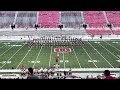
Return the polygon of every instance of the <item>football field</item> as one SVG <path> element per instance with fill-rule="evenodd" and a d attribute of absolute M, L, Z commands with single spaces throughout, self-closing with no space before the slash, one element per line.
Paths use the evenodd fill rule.
<path fill-rule="evenodd" d="M 63 46 L 48 46 L 35 47 L 29 48 L 27 44 L 24 42 L 22 42 L 18 41 L 19 42 L 11 41 L 0 41 L 0 69 L 11 69 L 13 66 L 15 70 L 16 69 L 20 69 L 22 64 L 26 65 L 25 66 L 25 68 L 32 67 L 36 68 L 41 67 L 45 67 L 47 68 L 52 66 L 56 63 L 55 58 L 58 57 L 59 57 L 59 61 L 58 63 L 59 63 L 61 68 L 99 68 L 118 68 L 120 65 L 120 41 L 116 40 L 114 40 L 109 41 L 84 41 L 85 45 L 85 46 L 81 47 L 83 46 L 74 47 L 76 46 L 64 46 L 66 48 L 70 48 L 71 50 L 71 52 L 65 53 L 59 53 L 59 56 L 57 52 L 55 52 L 55 48 L 59 48 Z"/>

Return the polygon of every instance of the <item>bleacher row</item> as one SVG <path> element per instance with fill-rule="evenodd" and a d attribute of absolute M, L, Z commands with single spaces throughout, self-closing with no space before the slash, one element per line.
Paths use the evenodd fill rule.
<path fill-rule="evenodd" d="M 110 34 L 120 35 L 120 30 L 86 30 L 87 34 L 92 35 L 112 35 Z"/>
<path fill-rule="evenodd" d="M 65 29 L 66 28 L 70 27 L 68 28 L 80 28 L 81 26 L 82 23 L 83 25 L 83 20 L 81 14 L 81 12 L 79 11 L 62 11 L 61 14 L 61 23 L 64 24 Z"/>
<path fill-rule="evenodd" d="M 103 13 L 103 11 L 86 11 L 84 12 L 83 13 L 85 18 L 85 22 L 90 25 L 88 26 L 90 27 L 106 27 L 106 22 L 107 24 L 105 17 Z"/>
<path fill-rule="evenodd" d="M 60 22 L 59 23 L 60 13 L 57 11 L 40 11 L 39 13 L 38 24 L 41 25 L 41 28 L 56 28 L 57 26 Z"/>
<path fill-rule="evenodd" d="M 111 23 L 113 27 L 120 27 L 120 11 L 0 11 L 0 28 L 10 28 L 10 25 L 15 24 L 17 28 L 24 28 L 28 27 L 29 28 L 33 28 L 36 23 L 41 27 L 39 28 L 56 28 L 59 24 L 63 24 L 65 28 L 78 28 L 82 27 L 82 24 L 87 24 L 89 28 L 99 28 L 107 27 L 105 26 L 109 23 Z M 120 31 L 118 30 L 87 30 L 85 31 L 89 34 L 120 34 Z"/>
<path fill-rule="evenodd" d="M 108 17 L 108 21 L 113 24 L 114 27 L 116 27 L 120 26 L 120 12 L 118 11 L 106 11 L 106 16 Z"/>

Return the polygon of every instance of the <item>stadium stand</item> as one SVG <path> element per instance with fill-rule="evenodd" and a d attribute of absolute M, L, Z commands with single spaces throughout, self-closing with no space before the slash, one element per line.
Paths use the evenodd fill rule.
<path fill-rule="evenodd" d="M 83 20 L 81 14 L 81 12 L 79 11 L 62 11 L 61 14 L 61 23 L 64 24 L 65 28 L 80 28 L 81 26 L 82 23 L 83 25 Z"/>
<path fill-rule="evenodd" d="M 41 27 L 42 28 L 56 28 L 57 26 L 60 22 L 59 21 L 60 15 L 59 11 L 40 11 L 39 14 L 39 18 L 38 16 L 39 20 L 38 18 L 38 23 Z"/>
<path fill-rule="evenodd" d="M 75 70 L 70 68 L 65 70 L 60 69 L 60 67 L 56 66 L 59 64 L 55 64 L 55 67 L 45 68 L 42 67 L 38 68 L 33 68 L 33 76 L 35 76 L 30 79 L 118 79 L 119 77 L 120 76 L 115 73 L 111 73 L 110 74 L 110 70 L 114 69 L 107 70 L 107 68 L 105 69 L 101 68 L 101 71 L 104 71 L 100 73 L 76 73 L 72 72 Z M 12 70 L 14 71 L 13 75 L 12 73 L 10 74 L 0 74 L 0 78 L 3 79 L 27 79 L 27 76 L 28 78 L 31 74 L 29 72 L 29 67 L 28 69 L 24 69 L 23 71 L 23 69 L 19 70 Z M 106 71 L 109 72 L 109 73 L 106 77 Z M 14 74 L 16 73 L 14 72 L 19 72 L 19 74 Z M 91 70 L 93 69 L 94 71 L 93 67 Z M 11 72 L 10 69 L 9 71 Z M 100 71 L 100 68 L 99 69 Z"/>
<path fill-rule="evenodd" d="M 112 30 L 113 34 L 120 35 L 120 30 Z"/>
<path fill-rule="evenodd" d="M 109 22 L 113 24 L 114 27 L 119 27 L 120 25 L 120 12 L 118 11 L 106 11 L 106 15 L 108 19 Z"/>
<path fill-rule="evenodd" d="M 15 16 L 15 11 L 0 11 L 0 28 L 10 28 L 10 25 L 13 24 Z"/>
<path fill-rule="evenodd" d="M 115 27 L 119 27 L 120 25 L 120 12 L 118 11 L 38 11 L 38 14 L 37 11 L 0 11 L 0 28 L 9 28 L 12 23 L 16 24 L 17 28 L 24 28 L 26 27 L 33 28 L 35 24 L 39 24 L 41 28 L 56 28 L 58 24 L 63 24 L 65 28 L 79 28 L 83 25 L 81 24 L 87 24 L 91 29 L 91 27 L 98 28 L 105 28 L 108 23 L 110 23 Z"/>
<path fill-rule="evenodd" d="M 86 30 L 87 33 L 91 35 L 107 35 L 105 34 L 109 35 L 107 34 L 112 34 L 110 30 L 103 30 L 105 29 L 101 30 L 96 30 L 98 29 L 94 30 Z"/>
<path fill-rule="evenodd" d="M 105 17 L 103 13 L 103 11 L 84 11 L 83 14 L 85 19 L 85 23 L 89 24 L 89 27 L 97 27 L 95 28 L 100 27 L 106 27 L 106 21 Z"/>
<path fill-rule="evenodd" d="M 15 23 L 17 26 L 17 28 L 24 28 L 28 27 L 29 28 L 33 28 L 34 24 L 36 23 L 37 15 L 37 11 L 31 11 L 33 12 L 29 11 L 19 11 L 17 15 L 16 22 Z"/>

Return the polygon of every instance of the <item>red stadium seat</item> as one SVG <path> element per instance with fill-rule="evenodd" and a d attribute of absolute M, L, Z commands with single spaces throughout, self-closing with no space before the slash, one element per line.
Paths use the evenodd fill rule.
<path fill-rule="evenodd" d="M 111 34 L 111 31 L 109 30 L 86 30 L 87 33 L 91 35 L 102 35 L 107 34 Z"/>
<path fill-rule="evenodd" d="M 106 20 L 104 15 L 102 11 L 84 11 L 83 14 L 85 19 L 85 23 L 89 24 L 89 27 L 106 27 Z"/>
<path fill-rule="evenodd" d="M 116 27 L 120 26 L 120 12 L 118 11 L 106 11 L 106 15 L 108 19 L 109 22 L 113 24 L 114 27 Z"/>
<path fill-rule="evenodd" d="M 38 22 L 41 26 L 41 28 L 56 28 L 57 26 L 60 22 L 59 21 L 60 15 L 59 11 L 40 11 Z"/>

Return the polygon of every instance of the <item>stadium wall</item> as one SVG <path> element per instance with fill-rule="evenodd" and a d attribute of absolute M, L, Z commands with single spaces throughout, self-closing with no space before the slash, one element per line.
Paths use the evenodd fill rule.
<path fill-rule="evenodd" d="M 95 35 L 92 39 L 92 36 L 90 35 L 68 35 L 75 38 L 83 38 L 81 39 L 85 41 L 85 40 L 110 40 L 115 39 L 119 40 L 120 39 L 120 35 L 103 35 L 102 34 L 102 39 L 100 39 L 100 37 L 101 35 Z M 27 40 L 31 39 L 29 40 L 36 39 L 41 37 L 43 36 L 33 36 L 35 35 L 31 36 L 27 36 L 29 35 L 23 36 L 6 36 L 2 35 L 4 36 L 0 36 L 0 40 L 20 40 L 25 41 L 23 40 Z M 49 37 L 49 36 L 48 35 L 48 37 Z"/>

